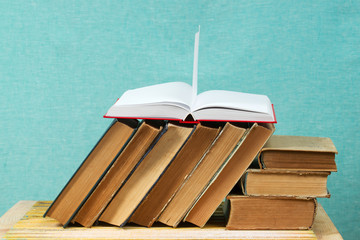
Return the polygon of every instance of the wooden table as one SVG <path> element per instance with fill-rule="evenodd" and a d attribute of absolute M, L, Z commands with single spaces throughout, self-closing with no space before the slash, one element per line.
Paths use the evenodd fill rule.
<path fill-rule="evenodd" d="M 56 220 L 49 218 L 43 218 L 42 215 L 51 202 L 49 201 L 19 201 L 0 218 L 0 237 L 7 239 L 69 239 L 343 239 L 338 231 L 320 204 L 319 203 L 314 225 L 312 230 L 293 230 L 289 231 L 279 230 L 254 231 L 234 230 L 225 230 L 223 226 L 209 224 L 205 227 L 201 229 L 193 226 L 187 226 L 174 229 L 175 228 L 161 226 L 149 228 L 134 226 L 127 226 L 122 228 L 107 226 L 98 226 L 88 229 L 81 227 L 71 227 L 64 229 Z"/>

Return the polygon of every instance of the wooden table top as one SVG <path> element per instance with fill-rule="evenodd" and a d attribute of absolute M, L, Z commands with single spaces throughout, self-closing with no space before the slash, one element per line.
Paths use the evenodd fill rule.
<path fill-rule="evenodd" d="M 51 202 L 49 201 L 19 201 L 0 218 L 0 237 L 7 239 L 56 239 L 60 238 L 65 239 L 331 239 L 343 239 L 321 205 L 319 203 L 313 229 L 311 230 L 225 230 L 224 226 L 213 224 L 207 224 L 203 229 L 193 226 L 189 226 L 174 228 L 164 226 L 148 228 L 131 225 L 122 228 L 107 226 L 98 226 L 90 228 L 76 227 L 71 227 L 64 229 L 56 220 L 49 218 L 42 218 L 43 214 Z"/>

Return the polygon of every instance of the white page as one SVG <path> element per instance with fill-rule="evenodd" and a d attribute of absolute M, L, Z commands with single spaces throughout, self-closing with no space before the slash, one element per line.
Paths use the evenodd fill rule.
<path fill-rule="evenodd" d="M 271 103 L 268 97 L 264 95 L 251 94 L 238 92 L 229 91 L 221 90 L 213 90 L 204 92 L 198 95 L 195 104 L 192 106 L 191 111 L 194 112 L 201 109 L 213 107 L 214 108 L 224 108 L 237 109 L 246 111 L 263 113 L 272 114 L 272 108 Z"/>
<path fill-rule="evenodd" d="M 195 35 L 194 52 L 193 72 L 192 84 L 193 92 L 192 90 L 193 94 L 192 96 L 193 100 L 193 104 L 196 99 L 197 94 L 198 78 L 198 59 L 199 45 L 199 41 L 200 27 L 199 25 L 199 30 Z"/>
<path fill-rule="evenodd" d="M 192 88 L 189 84 L 182 82 L 168 82 L 170 83 L 159 84 L 126 91 L 121 97 L 115 104 L 117 106 L 138 105 L 145 104 L 171 104 L 179 106 L 189 110 L 192 99 Z"/>

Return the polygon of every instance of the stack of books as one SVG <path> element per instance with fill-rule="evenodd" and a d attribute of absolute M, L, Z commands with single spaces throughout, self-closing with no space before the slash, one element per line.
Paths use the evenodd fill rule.
<path fill-rule="evenodd" d="M 330 196 L 327 187 L 327 179 L 331 172 L 337 171 L 335 160 L 336 149 L 330 138 L 273 135 L 258 155 L 258 169 L 255 164 L 245 172 L 241 179 L 240 184 L 242 190 L 241 194 L 230 194 L 227 198 L 229 207 L 226 211 L 229 218 L 227 229 L 308 229 L 312 227 L 316 212 L 316 198 L 329 198 Z"/>
<path fill-rule="evenodd" d="M 217 122 L 193 124 L 170 121 L 148 120 L 138 122 L 134 120 L 116 119 L 111 125 L 44 215 L 57 219 L 64 227 L 71 223 L 78 223 L 86 227 L 90 227 L 98 221 L 120 226 L 130 222 L 149 227 L 156 221 L 175 227 L 182 221 L 190 222 L 198 226 L 203 226 L 235 185 L 274 131 L 273 123 L 251 123 Z"/>
<path fill-rule="evenodd" d="M 112 225 L 123 226 L 129 222 L 150 228 L 156 221 L 176 228 L 183 220 L 202 228 L 227 196 L 230 201 L 230 215 L 228 229 L 279 228 L 310 227 L 316 207 L 315 197 L 328 197 L 326 186 L 326 179 L 330 171 L 336 170 L 335 161 L 325 163 L 329 150 L 318 151 L 321 147 L 316 148 L 315 159 L 308 149 L 296 149 L 309 143 L 310 147 L 320 143 L 318 140 L 308 143 L 306 138 L 298 145 L 287 145 L 295 138 L 275 137 L 262 149 L 275 130 L 276 119 L 273 106 L 267 96 L 230 91 L 216 90 L 197 94 L 197 63 L 199 32 L 195 37 L 193 82 L 192 86 L 182 82 L 165 83 L 126 91 L 106 113 L 105 118 L 114 118 L 112 123 L 48 209 L 44 215 L 56 219 L 65 227 L 73 222 L 89 228 L 98 222 L 104 222 Z M 228 195 L 241 179 L 245 196 Z M 253 169 L 247 170 L 262 148 L 259 160 L 263 169 Z M 299 216 L 294 225 L 280 224 L 284 221 L 292 221 L 291 215 Z M 332 150 L 330 156 L 337 150 Z"/>

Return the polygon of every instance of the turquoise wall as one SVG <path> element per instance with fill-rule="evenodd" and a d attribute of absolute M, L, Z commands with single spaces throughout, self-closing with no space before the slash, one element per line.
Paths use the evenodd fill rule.
<path fill-rule="evenodd" d="M 332 197 L 320 201 L 345 239 L 354 239 L 360 235 L 359 191 L 360 109 L 360 1 L 283 1 L 268 1 L 55 1 L 0 1 L 0 188 L 0 215 L 19 200 L 53 200 L 112 120 L 101 118 L 115 100 L 127 89 L 171 81 L 183 81 L 191 83 L 193 58 L 194 35 L 200 23 L 201 27 L 199 58 L 199 90 L 221 89 L 263 94 L 268 95 L 274 104 L 278 120 L 276 134 L 284 134 L 331 137 L 339 152 L 337 158 L 338 172 L 330 175 L 328 185 Z"/>

